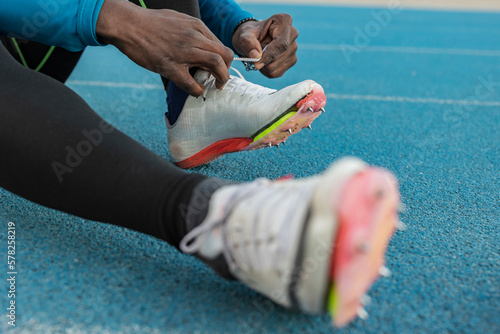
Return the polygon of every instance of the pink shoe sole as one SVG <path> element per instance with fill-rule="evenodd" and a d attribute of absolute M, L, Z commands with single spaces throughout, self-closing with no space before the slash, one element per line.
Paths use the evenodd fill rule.
<path fill-rule="evenodd" d="M 309 127 L 312 123 L 324 110 L 326 103 L 326 97 L 323 88 L 319 85 L 315 85 L 309 94 L 271 123 L 252 136 L 253 142 L 244 149 L 245 151 L 278 145 L 285 142 L 292 134 L 298 133 L 302 129 Z"/>
<path fill-rule="evenodd" d="M 377 280 L 380 275 L 387 275 L 391 273 L 384 266 L 385 253 L 390 239 L 394 233 L 398 219 L 398 210 L 400 197 L 397 186 L 397 182 L 391 173 L 381 168 L 369 168 L 350 179 L 344 186 L 340 200 L 335 207 L 339 218 L 339 226 L 334 245 L 334 253 L 331 259 L 330 282 L 330 290 L 328 300 L 328 308 L 335 326 L 340 327 L 346 325 L 358 315 L 363 318 L 368 315 L 363 308 L 363 298 L 373 283 Z"/>

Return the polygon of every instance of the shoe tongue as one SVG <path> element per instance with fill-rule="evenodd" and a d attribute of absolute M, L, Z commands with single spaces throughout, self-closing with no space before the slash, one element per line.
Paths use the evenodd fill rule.
<path fill-rule="evenodd" d="M 195 81 L 201 84 L 202 84 L 210 77 L 210 73 L 208 71 L 199 69 L 200 70 L 197 70 L 194 76 Z"/>

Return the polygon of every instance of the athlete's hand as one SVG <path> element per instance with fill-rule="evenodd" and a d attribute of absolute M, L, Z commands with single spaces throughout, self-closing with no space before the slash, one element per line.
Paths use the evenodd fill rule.
<path fill-rule="evenodd" d="M 254 64 L 256 68 L 269 78 L 280 77 L 297 62 L 296 52 L 298 47 L 296 40 L 298 36 L 298 31 L 292 25 L 292 17 L 287 14 L 277 14 L 265 20 L 261 21 L 251 21 L 244 23 L 238 27 L 233 36 L 232 40 L 235 50 L 240 54 L 246 57 L 255 58 L 263 57 L 260 61 Z M 266 45 L 267 47 L 264 53 L 261 52 Z"/>
<path fill-rule="evenodd" d="M 202 68 L 209 71 L 216 79 L 216 86 L 221 89 L 229 78 L 229 68 L 234 56 L 232 50 L 224 46 L 210 30 L 200 20 L 172 10 L 155 10 L 145 9 L 123 0 L 106 0 L 103 5 L 97 21 L 96 32 L 100 39 L 115 46 L 137 64 L 161 75 L 173 81 L 182 89 L 194 96 L 200 96 L 204 90 L 203 85 L 197 83 L 189 73 L 189 68 L 194 67 Z"/>

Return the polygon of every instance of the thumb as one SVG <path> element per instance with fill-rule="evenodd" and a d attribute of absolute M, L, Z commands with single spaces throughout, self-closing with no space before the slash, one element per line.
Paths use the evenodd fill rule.
<path fill-rule="evenodd" d="M 241 37 L 241 41 L 240 45 L 244 54 L 251 58 L 260 58 L 262 55 L 262 48 L 259 41 L 255 35 L 253 34 L 246 34 L 242 36 Z"/>
<path fill-rule="evenodd" d="M 282 54 L 287 51 L 288 47 L 288 42 L 282 38 L 278 38 L 273 40 L 268 44 L 267 44 L 265 49 L 266 51 L 262 58 L 260 62 L 267 65 L 273 62 Z"/>
<path fill-rule="evenodd" d="M 262 51 L 257 50 L 260 48 L 253 48 L 252 50 L 247 53 L 250 58 L 261 58 L 262 52 Z"/>

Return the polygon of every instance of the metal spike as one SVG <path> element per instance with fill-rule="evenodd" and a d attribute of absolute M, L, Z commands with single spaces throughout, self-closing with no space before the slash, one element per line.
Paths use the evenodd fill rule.
<path fill-rule="evenodd" d="M 309 106 L 308 111 L 313 112 L 314 112 L 313 108 L 311 106 L 310 108 Z"/>
<path fill-rule="evenodd" d="M 311 125 L 308 125 L 308 127 L 311 131 L 312 129 Z"/>
<path fill-rule="evenodd" d="M 391 272 L 387 267 L 383 266 L 379 268 L 379 273 L 381 276 L 386 277 L 386 278 L 391 276 Z"/>
<path fill-rule="evenodd" d="M 276 148 L 278 148 L 279 150 L 280 146 L 279 148 L 279 144 L 280 143 L 276 144 Z"/>
<path fill-rule="evenodd" d="M 369 316 L 367 312 L 364 308 L 360 307 L 357 311 L 357 315 L 363 320 L 364 320 L 368 319 L 368 315 Z"/>
<path fill-rule="evenodd" d="M 402 221 L 398 221 L 396 224 L 396 229 L 400 231 L 405 231 L 407 229 L 407 225 L 403 222 Z"/>
<path fill-rule="evenodd" d="M 320 108 L 320 110 L 322 113 L 326 113 L 326 110 L 324 108 Z"/>
<path fill-rule="evenodd" d="M 292 129 L 288 129 L 289 134 L 292 134 Z"/>
<path fill-rule="evenodd" d="M 270 148 L 272 146 L 271 142 L 270 144 L 269 142 L 267 146 Z"/>
<path fill-rule="evenodd" d="M 370 304 L 371 302 L 371 298 L 366 294 L 362 296 L 360 301 L 362 305 L 366 306 Z"/>
<path fill-rule="evenodd" d="M 286 142 L 284 141 L 282 142 L 283 146 L 286 146 Z"/>

